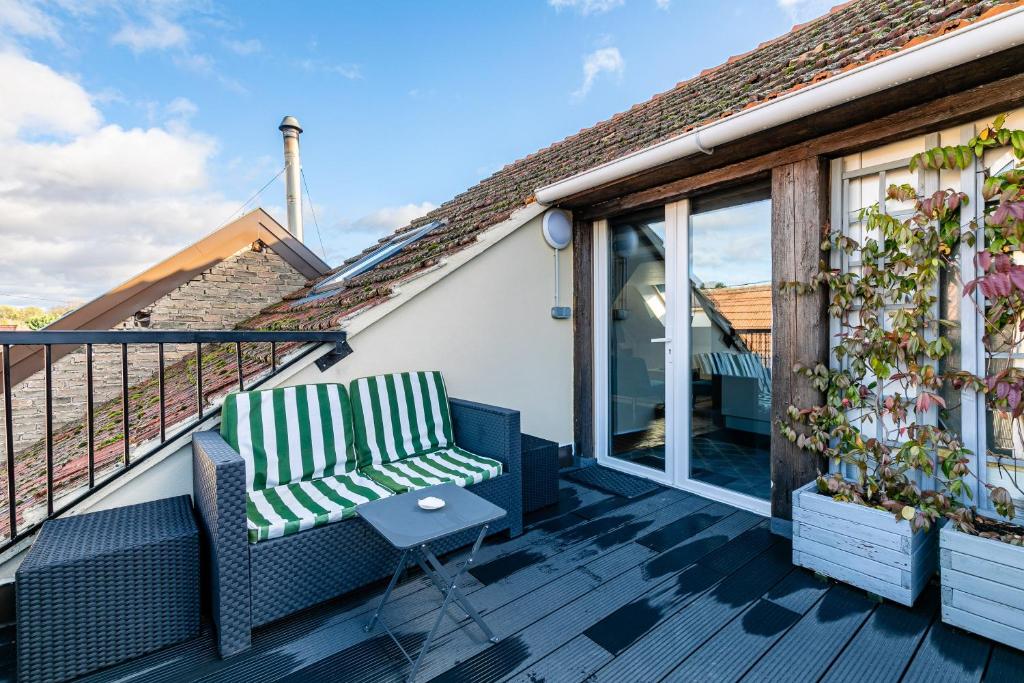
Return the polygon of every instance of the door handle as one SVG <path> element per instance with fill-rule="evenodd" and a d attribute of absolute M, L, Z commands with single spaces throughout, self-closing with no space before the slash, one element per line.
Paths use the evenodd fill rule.
<path fill-rule="evenodd" d="M 666 337 L 661 337 L 663 338 L 652 338 L 650 341 L 653 343 L 667 343 L 671 342 L 671 339 Z"/>

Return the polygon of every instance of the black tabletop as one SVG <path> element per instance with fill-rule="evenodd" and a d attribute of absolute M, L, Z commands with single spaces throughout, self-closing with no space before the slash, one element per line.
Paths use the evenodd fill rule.
<path fill-rule="evenodd" d="M 397 549 L 404 550 L 437 540 L 459 532 L 493 522 L 506 516 L 505 510 L 453 483 L 446 483 L 377 500 L 358 506 L 358 514 Z M 427 511 L 418 507 L 418 500 L 431 496 L 445 500 L 445 506 L 438 510 Z"/>

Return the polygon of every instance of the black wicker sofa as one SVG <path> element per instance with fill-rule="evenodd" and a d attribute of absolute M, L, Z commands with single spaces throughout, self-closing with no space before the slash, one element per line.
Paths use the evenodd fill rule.
<path fill-rule="evenodd" d="M 456 482 L 509 512 L 490 532 L 522 533 L 520 417 L 518 411 L 457 399 L 448 399 L 439 373 L 407 373 L 355 380 L 347 389 L 341 385 L 312 385 L 233 394 L 225 401 L 221 432 L 204 432 L 193 435 L 193 486 L 204 560 L 204 576 L 222 658 L 248 649 L 253 629 L 390 575 L 399 555 L 360 518 L 354 501 L 398 493 L 447 480 Z M 438 554 L 472 543 L 473 531 L 432 548 Z M 267 463 L 259 454 L 284 449 L 286 441 L 293 451 Z M 395 410 L 395 393 L 407 399 L 408 409 Z M 352 430 L 343 433 L 331 421 L 343 419 Z M 313 510 L 293 514 L 298 499 Z M 388 430 L 389 408 L 395 427 Z M 345 412 L 348 392 L 353 396 Z"/>

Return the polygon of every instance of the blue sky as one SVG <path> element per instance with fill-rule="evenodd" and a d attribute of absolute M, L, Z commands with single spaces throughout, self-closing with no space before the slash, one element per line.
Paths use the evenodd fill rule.
<path fill-rule="evenodd" d="M 279 118 L 295 114 L 304 126 L 302 158 L 328 261 L 332 265 L 512 161 L 608 117 L 828 9 L 820 0 L 736 0 L 726 3 L 685 0 L 522 0 L 516 2 L 228 3 L 176 0 L 140 4 L 115 0 L 0 1 L 0 87 L 20 103 L 0 113 L 0 141 L 24 161 L 0 170 L 0 230 L 8 247 L 0 256 L 0 303 L 45 305 L 89 299 L 219 226 L 282 167 Z M 281 217 L 284 187 L 277 180 L 255 202 Z M 321 246 L 307 205 L 306 240 L 319 254 Z"/>

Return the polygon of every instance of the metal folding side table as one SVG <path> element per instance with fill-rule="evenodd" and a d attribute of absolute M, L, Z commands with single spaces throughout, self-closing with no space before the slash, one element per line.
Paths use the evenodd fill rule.
<path fill-rule="evenodd" d="M 451 603 L 457 604 L 481 629 L 491 642 L 497 642 L 497 638 L 457 585 L 465 573 L 469 569 L 490 525 L 506 515 L 507 511 L 451 482 L 378 500 L 359 506 L 359 515 L 401 554 L 398 565 L 372 617 L 364 628 L 367 633 L 372 632 L 378 620 L 412 667 L 407 680 L 414 681 L 424 658 Z M 380 614 L 406 566 L 410 555 L 444 596 L 437 617 L 415 659 L 406 651 Z M 467 559 L 454 575 L 450 574 L 430 549 L 429 544 L 478 527 L 479 532 Z M 445 500 L 445 507 L 427 512 L 418 506 L 418 499 L 433 496 Z"/>

